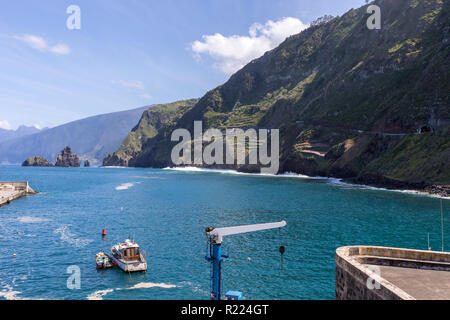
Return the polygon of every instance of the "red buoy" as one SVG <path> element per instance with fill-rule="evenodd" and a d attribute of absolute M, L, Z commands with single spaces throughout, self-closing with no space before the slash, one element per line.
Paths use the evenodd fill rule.
<path fill-rule="evenodd" d="M 102 235 L 105 236 L 106 236 L 106 229 L 103 229 L 102 231 Z"/>

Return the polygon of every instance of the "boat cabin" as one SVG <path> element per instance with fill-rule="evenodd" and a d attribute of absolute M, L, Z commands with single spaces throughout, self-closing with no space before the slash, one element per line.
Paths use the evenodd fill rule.
<path fill-rule="evenodd" d="M 127 249 L 123 249 L 122 253 L 123 259 L 127 261 L 138 260 L 140 256 L 139 248 L 125 248 Z"/>
<path fill-rule="evenodd" d="M 126 240 L 125 243 L 120 244 L 118 250 L 119 253 L 121 257 L 119 257 L 125 261 L 131 261 L 140 260 L 140 250 L 139 246 L 135 243 L 133 243 L 129 240 Z"/>

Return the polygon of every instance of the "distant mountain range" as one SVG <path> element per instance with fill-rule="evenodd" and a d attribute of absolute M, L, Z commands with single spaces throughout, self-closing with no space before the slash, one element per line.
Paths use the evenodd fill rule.
<path fill-rule="evenodd" d="M 145 146 L 146 141 L 156 136 L 161 129 L 175 123 L 180 117 L 197 103 L 199 99 L 190 99 L 167 104 L 162 104 L 153 106 L 144 112 L 139 122 L 126 137 L 117 151 L 108 155 L 103 161 L 103 166 L 129 166 L 129 161 L 139 154 Z"/>
<path fill-rule="evenodd" d="M 107 156 L 109 152 L 115 151 L 121 144 L 123 140 L 140 119 L 143 113 L 149 106 L 143 107 L 131 110 L 100 115 L 72 122 L 53 128 L 41 131 L 35 128 L 21 128 L 16 131 L 0 130 L 0 163 L 7 164 L 20 164 L 26 159 L 36 156 L 41 156 L 52 162 L 54 162 L 59 152 L 67 146 L 71 147 L 73 152 L 79 156 L 82 160 L 88 159 L 92 164 L 96 164 L 100 162 Z"/>
<path fill-rule="evenodd" d="M 15 130 L 9 130 L 0 128 L 0 143 L 5 141 L 8 140 L 14 139 L 33 134 L 43 131 L 47 130 L 49 128 L 40 129 L 34 126 L 29 126 L 21 125 L 23 126 L 19 126 L 19 128 Z"/>

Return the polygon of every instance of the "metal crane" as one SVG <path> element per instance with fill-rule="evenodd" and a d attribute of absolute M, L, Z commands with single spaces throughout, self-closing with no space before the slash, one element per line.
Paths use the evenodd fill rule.
<path fill-rule="evenodd" d="M 212 273 L 211 284 L 211 300 L 221 300 L 221 265 L 222 261 L 227 261 L 229 257 L 221 254 L 221 247 L 224 236 L 239 234 L 270 229 L 279 228 L 286 226 L 285 220 L 280 222 L 271 223 L 248 225 L 231 227 L 219 228 L 209 227 L 205 229 L 208 239 L 209 247 L 209 251 L 205 257 L 207 261 L 211 262 Z"/>

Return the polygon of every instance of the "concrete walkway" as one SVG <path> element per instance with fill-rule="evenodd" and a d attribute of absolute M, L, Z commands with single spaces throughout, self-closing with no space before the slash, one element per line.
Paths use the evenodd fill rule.
<path fill-rule="evenodd" d="M 381 273 L 381 277 L 390 282 L 415 298 L 419 300 L 450 300 L 450 272 L 446 271 L 430 270 L 407 268 L 388 266 L 376 266 L 380 268 Z"/>

